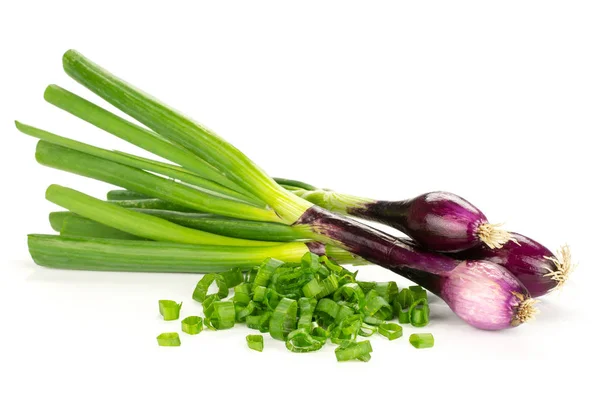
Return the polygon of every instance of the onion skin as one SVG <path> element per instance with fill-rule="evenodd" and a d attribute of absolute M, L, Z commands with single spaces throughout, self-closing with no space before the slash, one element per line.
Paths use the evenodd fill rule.
<path fill-rule="evenodd" d="M 493 249 L 483 245 L 477 247 L 461 253 L 457 256 L 462 259 L 485 260 L 503 266 L 519 279 L 528 290 L 532 297 L 539 297 L 558 287 L 566 278 L 566 273 L 560 274 L 561 263 L 549 249 L 537 242 L 521 234 L 511 233 L 513 240 L 507 243 L 501 248 Z M 561 275 L 561 279 L 556 278 Z"/>
<path fill-rule="evenodd" d="M 483 224 L 487 224 L 488 220 L 482 212 L 463 198 L 448 192 L 430 192 L 409 200 L 399 201 L 375 201 L 361 206 L 347 209 L 349 214 L 383 223 L 402 231 L 428 250 L 440 252 L 460 252 L 482 244 L 482 241 L 478 234 L 479 227 Z"/>
<path fill-rule="evenodd" d="M 316 234 L 325 236 L 336 241 L 339 246 L 370 261 L 409 279 L 442 298 L 459 317 L 472 326 L 480 329 L 491 330 L 505 329 L 517 326 L 529 319 L 534 313 L 533 304 L 528 291 L 518 279 L 503 267 L 488 261 L 463 261 L 441 254 L 429 252 L 413 245 L 408 241 L 394 238 L 368 226 L 351 221 L 313 205 L 296 223 L 309 225 Z"/>

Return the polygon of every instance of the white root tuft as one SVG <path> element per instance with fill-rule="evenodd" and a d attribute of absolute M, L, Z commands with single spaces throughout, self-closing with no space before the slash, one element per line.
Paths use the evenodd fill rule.
<path fill-rule="evenodd" d="M 534 305 L 540 301 L 530 298 L 525 298 L 522 294 L 514 292 L 516 293 L 512 293 L 521 301 L 517 307 L 516 313 L 513 319 L 512 325 L 515 326 L 532 320 L 536 317 L 534 316 L 540 312 Z"/>
<path fill-rule="evenodd" d="M 512 241 L 518 244 L 518 242 L 512 236 L 509 232 L 498 228 L 504 224 L 483 223 L 478 226 L 477 231 L 477 235 L 484 244 L 493 249 L 500 248 L 509 241 Z"/>
<path fill-rule="evenodd" d="M 560 247 L 557 253 L 557 257 L 545 257 L 556 265 L 556 270 L 551 270 L 543 276 L 550 277 L 557 282 L 557 286 L 552 290 L 562 287 L 576 266 L 572 262 L 571 253 L 570 249 L 568 245 L 564 245 Z"/>

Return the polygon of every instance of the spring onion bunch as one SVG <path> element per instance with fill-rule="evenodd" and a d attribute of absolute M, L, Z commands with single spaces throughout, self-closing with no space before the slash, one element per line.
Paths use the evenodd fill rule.
<path fill-rule="evenodd" d="M 63 56 L 63 66 L 68 75 L 148 128 L 139 128 L 96 106 L 55 86 L 48 87 L 44 97 L 52 104 L 107 131 L 180 165 L 176 166 L 151 161 L 119 152 L 101 149 L 68 139 L 20 123 L 16 126 L 23 132 L 40 139 L 35 157 L 41 164 L 99 180 L 196 211 L 249 220 L 287 225 L 302 233 L 303 239 L 338 247 L 408 278 L 443 298 L 458 316 L 473 326 L 484 329 L 502 329 L 516 326 L 530 319 L 535 309 L 529 292 L 515 276 L 499 265 L 483 260 L 460 260 L 441 254 L 433 253 L 346 217 L 321 208 L 289 191 L 275 181 L 239 150 L 209 130 L 111 74 L 71 49 Z M 186 228 L 163 219 L 95 199 L 73 190 L 52 185 L 47 192 L 48 199 L 72 212 L 101 224 L 150 240 L 197 245 L 240 247 L 242 254 L 252 247 L 257 251 L 270 251 L 276 244 L 217 235 Z M 85 262 L 85 253 L 80 260 L 64 257 L 53 246 L 64 245 L 64 239 L 33 238 L 33 242 L 46 245 L 32 250 L 35 259 L 49 264 L 75 266 Z M 231 316 L 231 306 L 216 304 L 209 320 L 214 327 L 220 316 Z M 106 243 L 111 239 L 96 239 L 95 246 L 132 246 L 129 240 Z M 76 254 L 88 251 L 84 243 L 69 241 L 70 251 Z M 248 202 L 237 195 L 223 197 L 217 193 L 220 186 L 247 197 Z M 201 182 L 189 175 L 202 177 L 218 184 L 203 190 Z M 315 309 L 324 319 L 334 307 L 324 304 Z M 265 322 L 262 317 L 251 322 L 262 327 Z M 374 314 L 368 317 L 378 320 L 383 318 Z M 93 256 L 94 263 L 103 263 Z M 207 178 L 207 170 L 214 179 Z M 137 246 L 145 242 L 135 241 Z"/>

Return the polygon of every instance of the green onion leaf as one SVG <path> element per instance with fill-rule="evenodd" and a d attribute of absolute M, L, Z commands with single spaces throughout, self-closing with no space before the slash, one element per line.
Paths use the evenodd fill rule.
<path fill-rule="evenodd" d="M 202 279 L 198 282 L 192 296 L 194 300 L 202 302 L 206 299 L 208 290 L 212 283 L 216 282 L 218 289 L 218 295 L 221 299 L 226 297 L 229 293 L 229 289 L 227 283 L 225 279 L 221 274 L 216 274 L 213 273 L 204 275 Z"/>
<path fill-rule="evenodd" d="M 191 335 L 195 335 L 200 333 L 203 329 L 203 321 L 201 317 L 197 316 L 189 316 L 182 320 L 181 325 L 182 323 L 182 331 Z"/>
<path fill-rule="evenodd" d="M 296 328 L 296 319 L 298 307 L 298 302 L 288 298 L 283 298 L 277 306 L 270 320 L 269 331 L 272 337 L 279 340 L 285 340 L 288 334 Z"/>
<path fill-rule="evenodd" d="M 370 358 L 370 354 L 372 351 L 370 341 L 366 340 L 361 342 L 344 341 L 340 346 L 335 349 L 336 359 L 341 362 L 353 360 L 368 361 Z"/>
<path fill-rule="evenodd" d="M 157 339 L 159 346 L 180 346 L 181 344 L 180 339 L 178 333 L 174 332 L 169 332 L 171 333 L 163 333 L 157 336 Z"/>
<path fill-rule="evenodd" d="M 403 330 L 401 326 L 397 324 L 393 323 L 385 323 L 378 326 L 378 332 L 382 335 L 386 337 L 391 341 L 401 337 L 403 333 Z"/>
<path fill-rule="evenodd" d="M 324 343 L 321 340 L 317 339 L 310 335 L 306 329 L 298 329 L 289 333 L 286 340 L 286 348 L 292 352 L 298 353 L 302 353 L 316 351 L 321 349 Z"/>
<path fill-rule="evenodd" d="M 433 347 L 434 343 L 434 338 L 432 334 L 430 333 L 423 333 L 421 334 L 411 334 L 409 338 L 409 341 L 414 347 L 419 349 L 424 348 L 429 348 Z"/>
<path fill-rule="evenodd" d="M 179 319 L 180 311 L 182 303 L 177 303 L 171 300 L 159 300 L 159 309 L 160 313 L 165 321 L 175 320 Z"/>
<path fill-rule="evenodd" d="M 262 352 L 264 348 L 264 339 L 262 335 L 247 335 L 246 337 L 246 341 L 249 348 L 256 351 Z"/>

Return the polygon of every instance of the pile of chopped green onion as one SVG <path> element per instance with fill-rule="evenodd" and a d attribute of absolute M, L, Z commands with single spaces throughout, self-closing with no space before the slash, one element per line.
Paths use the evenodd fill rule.
<path fill-rule="evenodd" d="M 429 309 L 426 291 L 417 285 L 400 290 L 395 282 L 365 282 L 356 280 L 356 272 L 351 272 L 327 258 L 309 252 L 304 255 L 299 263 L 287 263 L 270 257 L 246 273 L 236 268 L 226 272 L 205 274 L 193 290 L 192 298 L 202 304 L 205 317 L 191 316 L 182 320 L 182 331 L 191 335 L 200 333 L 204 327 L 210 330 L 222 330 L 231 328 L 237 323 L 245 323 L 248 328 L 264 333 L 268 332 L 273 339 L 284 341 L 286 348 L 292 352 L 302 353 L 320 350 L 328 341 L 338 345 L 335 351 L 337 361 L 370 361 L 372 349 L 369 340 L 359 340 L 360 337 L 369 337 L 377 333 L 390 340 L 399 339 L 403 333 L 402 326 L 392 321 L 397 317 L 400 323 L 409 323 L 416 327 L 426 326 L 429 321 Z M 161 300 L 158 305 L 165 320 L 178 319 L 181 304 L 170 300 Z M 433 336 L 429 334 L 411 335 L 411 344 L 419 349 L 433 346 Z M 263 351 L 264 340 L 261 334 L 246 336 L 247 345 L 251 350 Z M 165 333 L 158 337 L 159 344 L 166 346 L 179 345 L 179 335 L 171 333 Z M 213 293 L 208 293 L 212 287 L 216 288 Z"/>

